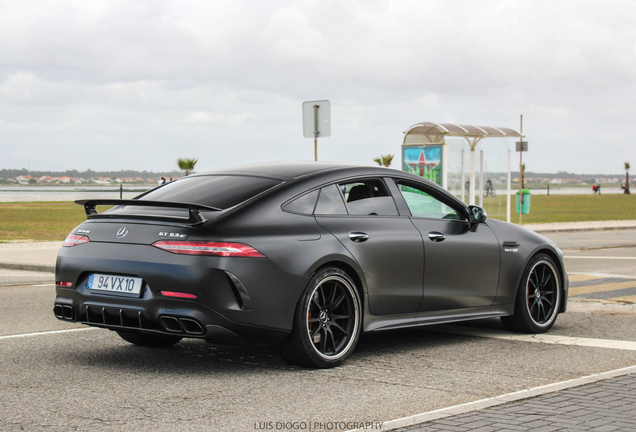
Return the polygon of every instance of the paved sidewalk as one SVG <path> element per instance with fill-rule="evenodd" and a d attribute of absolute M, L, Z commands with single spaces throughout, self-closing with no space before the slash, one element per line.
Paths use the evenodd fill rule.
<path fill-rule="evenodd" d="M 53 242 L 22 242 L 0 243 L 0 268 L 5 269 L 46 272 L 54 272 L 56 259 L 63 242 L 59 241 Z"/>
<path fill-rule="evenodd" d="M 477 432 L 514 431 L 636 431 L 636 374 L 632 373 L 554 392 L 463 414 L 450 416 L 404 428 L 394 430 L 400 431 L 429 432 L 470 431 Z"/>

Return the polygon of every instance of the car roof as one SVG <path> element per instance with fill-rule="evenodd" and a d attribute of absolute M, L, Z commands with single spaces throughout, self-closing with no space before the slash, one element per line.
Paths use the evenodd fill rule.
<path fill-rule="evenodd" d="M 245 174 L 269 177 L 284 180 L 288 180 L 328 171 L 353 169 L 354 170 L 381 170 L 386 168 L 330 162 L 296 161 L 298 162 L 282 162 L 251 164 L 225 168 L 216 171 L 196 174 L 198 176 L 226 174 Z"/>

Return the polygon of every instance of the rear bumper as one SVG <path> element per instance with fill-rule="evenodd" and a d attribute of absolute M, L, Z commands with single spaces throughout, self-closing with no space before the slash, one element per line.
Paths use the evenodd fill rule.
<path fill-rule="evenodd" d="M 56 281 L 72 282 L 70 287 L 57 287 L 54 313 L 60 319 L 116 330 L 136 331 L 210 339 L 237 339 L 273 343 L 282 341 L 291 330 L 295 306 L 306 278 L 287 273 L 267 258 L 232 258 L 177 255 L 150 246 L 92 242 L 60 250 L 56 267 Z M 139 298 L 93 291 L 86 288 L 90 273 L 99 273 L 139 277 L 144 281 Z M 162 295 L 161 291 L 180 292 L 195 295 L 196 299 L 173 298 Z"/>

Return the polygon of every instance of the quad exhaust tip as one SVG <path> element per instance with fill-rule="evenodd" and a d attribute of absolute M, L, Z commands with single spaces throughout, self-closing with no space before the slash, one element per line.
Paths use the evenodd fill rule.
<path fill-rule="evenodd" d="M 204 334 L 204 330 L 200 323 L 194 319 L 186 318 L 180 318 L 172 316 L 164 316 L 166 315 L 160 317 L 162 324 L 167 331 L 175 333 L 180 333 L 195 334 L 199 335 Z"/>
<path fill-rule="evenodd" d="M 54 313 L 57 318 L 63 320 L 71 321 L 75 321 L 75 315 L 74 308 L 69 305 L 59 304 L 55 304 L 54 309 Z"/>

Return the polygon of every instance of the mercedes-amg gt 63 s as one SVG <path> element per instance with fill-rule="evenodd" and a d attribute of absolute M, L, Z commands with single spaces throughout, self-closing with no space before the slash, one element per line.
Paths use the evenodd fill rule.
<path fill-rule="evenodd" d="M 352 354 L 361 333 L 498 316 L 511 331 L 540 334 L 551 328 L 559 313 L 566 311 L 568 283 L 561 252 L 553 242 L 523 227 L 487 218 L 483 208 L 467 205 L 432 182 L 404 172 L 383 168 L 312 162 L 251 165 L 189 176 L 153 189 L 131 200 L 81 200 L 88 219 L 69 234 L 57 258 L 55 316 L 60 319 L 116 331 L 124 340 L 138 345 L 168 347 L 185 337 L 217 341 L 241 340 L 274 344 L 286 362 L 324 369 L 339 365 Z M 115 206 L 98 213 L 97 206 Z"/>

